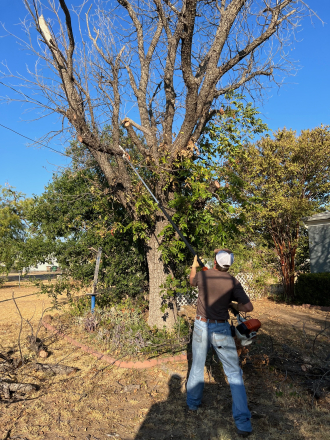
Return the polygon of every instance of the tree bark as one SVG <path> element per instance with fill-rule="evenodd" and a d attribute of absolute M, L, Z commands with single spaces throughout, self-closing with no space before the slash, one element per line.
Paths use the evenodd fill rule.
<path fill-rule="evenodd" d="M 68 375 L 76 372 L 80 370 L 76 367 L 72 367 L 60 364 L 46 364 L 36 363 L 34 367 L 36 371 L 41 371 L 55 374 L 64 374 Z"/>
<path fill-rule="evenodd" d="M 149 277 L 149 316 L 148 323 L 151 328 L 155 326 L 159 329 L 161 329 L 165 326 L 168 331 L 172 329 L 176 321 L 177 311 L 175 299 L 170 302 L 166 301 L 169 305 L 164 313 L 161 309 L 163 302 L 161 292 L 162 288 L 161 285 L 165 283 L 167 277 L 170 272 L 166 270 L 159 247 L 161 243 L 161 237 L 158 236 L 164 228 L 169 224 L 168 221 L 163 218 L 158 220 L 147 244 L 147 258 Z"/>
<path fill-rule="evenodd" d="M 290 301 L 294 300 L 294 292 L 295 270 L 294 272 L 295 267 L 295 263 L 294 261 L 295 257 L 296 249 L 291 249 L 288 255 L 285 255 L 284 252 L 280 252 L 279 254 L 281 261 L 281 266 L 283 281 L 283 283 L 286 299 Z"/>

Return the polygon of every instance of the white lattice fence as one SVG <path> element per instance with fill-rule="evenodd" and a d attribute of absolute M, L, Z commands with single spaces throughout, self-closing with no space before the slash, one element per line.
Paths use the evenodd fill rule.
<path fill-rule="evenodd" d="M 239 273 L 234 277 L 239 281 L 246 292 L 249 295 L 250 299 L 254 299 L 258 298 L 264 294 L 264 287 L 256 287 L 253 281 L 254 276 L 250 273 Z M 177 304 L 178 308 L 187 305 L 197 305 L 198 289 L 196 289 L 193 296 L 183 295 L 177 295 Z"/>
<path fill-rule="evenodd" d="M 249 295 L 250 299 L 254 299 L 259 298 L 264 294 L 264 290 L 265 290 L 263 286 L 256 286 L 254 282 L 254 275 L 251 273 L 240 273 L 235 276 L 235 277 L 241 284 L 246 293 Z"/>
<path fill-rule="evenodd" d="M 186 305 L 196 305 L 197 303 L 198 294 L 198 290 L 199 289 L 195 288 L 192 296 L 188 295 L 178 295 L 176 299 L 178 308 L 179 308 Z"/>

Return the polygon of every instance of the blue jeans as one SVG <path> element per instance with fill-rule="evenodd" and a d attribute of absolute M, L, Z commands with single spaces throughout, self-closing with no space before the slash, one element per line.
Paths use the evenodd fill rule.
<path fill-rule="evenodd" d="M 240 430 L 248 432 L 252 431 L 251 420 L 251 415 L 247 403 L 247 398 L 238 356 L 234 339 L 231 335 L 230 325 L 227 323 L 207 323 L 196 319 L 194 327 L 192 346 L 193 356 L 193 361 L 187 385 L 187 404 L 190 409 L 196 410 L 201 403 L 204 385 L 204 369 L 207 353 L 210 346 L 212 344 L 221 362 L 231 388 L 232 398 L 232 411 L 236 426 Z"/>

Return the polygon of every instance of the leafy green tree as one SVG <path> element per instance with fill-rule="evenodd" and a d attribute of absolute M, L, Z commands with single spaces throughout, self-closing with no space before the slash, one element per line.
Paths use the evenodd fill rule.
<path fill-rule="evenodd" d="M 220 246 L 228 247 L 236 240 L 244 223 L 244 217 L 239 214 L 230 197 L 223 175 L 223 156 L 241 151 L 245 144 L 253 139 L 257 135 L 267 130 L 267 126 L 263 123 L 257 110 L 252 104 L 244 102 L 244 97 L 238 94 L 227 95 L 228 104 L 219 110 L 219 114 L 206 127 L 198 147 L 196 145 L 177 162 L 177 171 L 172 178 L 172 183 L 175 189 L 173 196 L 168 205 L 174 220 L 201 256 L 208 260 L 213 258 L 213 250 Z M 186 294 L 192 291 L 187 278 L 192 257 L 170 226 L 162 231 L 163 239 L 160 249 L 163 258 L 172 270 L 165 283 L 167 295 Z"/>
<path fill-rule="evenodd" d="M 302 218 L 323 209 L 325 205 L 329 200 L 330 188 L 330 126 L 321 126 L 311 130 L 303 130 L 299 136 L 292 130 L 282 129 L 274 133 L 274 137 L 266 136 L 255 144 L 248 144 L 234 154 L 230 151 L 226 157 L 226 162 L 222 175 L 228 185 L 227 189 L 232 198 L 233 203 L 239 206 L 238 212 L 246 218 L 247 224 L 255 233 L 259 233 L 275 247 L 279 259 L 286 296 L 288 300 L 292 300 L 294 296 L 295 262 L 301 232 Z"/>
<path fill-rule="evenodd" d="M 29 69 L 28 76 L 17 74 L 19 84 L 23 80 L 34 92 L 21 94 L 19 98 L 49 114 L 55 113 L 63 123 L 57 129 L 65 131 L 80 142 L 82 149 L 87 149 L 98 163 L 112 194 L 130 216 L 134 230 L 147 244 L 147 254 L 150 294 L 149 325 L 173 327 L 175 316 L 171 309 L 165 322 L 160 311 L 160 287 L 166 279 L 168 272 L 160 247 L 162 241 L 160 235 L 170 224 L 142 188 L 122 155 L 120 132 L 123 128 L 134 145 L 140 165 L 146 167 L 149 183 L 157 197 L 165 206 L 173 205 L 178 164 L 199 142 L 205 126 L 218 113 L 227 93 L 243 87 L 251 92 L 262 90 L 263 78 L 273 79 L 276 70 L 285 71 L 283 62 L 289 52 L 284 49 L 290 42 L 292 33 L 308 8 L 302 0 L 267 0 L 266 4 L 257 0 L 223 0 L 219 3 L 190 0 L 171 3 L 161 0 L 149 2 L 122 0 L 92 2 L 92 6 L 87 12 L 85 2 L 80 9 L 72 12 L 66 0 L 23 0 L 29 15 L 21 22 L 27 38 L 23 45 L 32 55 L 40 69 Z M 110 119 L 112 128 L 112 138 L 104 136 L 104 128 Z M 10 70 L 7 77 L 14 78 Z M 206 191 L 201 184 L 200 192 Z"/>
<path fill-rule="evenodd" d="M 54 175 L 52 181 L 41 196 L 35 197 L 28 218 L 31 228 L 32 235 L 26 242 L 24 250 L 25 254 L 35 254 L 40 261 L 55 258 L 66 276 L 78 282 L 80 287 L 90 287 L 94 272 L 96 251 L 100 245 L 103 251 L 99 274 L 98 289 L 105 292 L 105 298 L 111 296 L 111 300 L 119 299 L 128 295 L 133 297 L 145 291 L 147 287 L 146 266 L 143 243 L 138 239 L 134 241 L 132 233 L 124 230 L 125 220 L 125 213 L 120 206 L 115 206 L 107 195 L 107 188 L 95 169 L 93 167 L 83 170 L 69 169 L 59 175 Z M 123 226 L 123 231 L 113 230 L 115 221 L 120 221 Z"/>
<path fill-rule="evenodd" d="M 35 237 L 28 246 L 33 249 L 32 242 L 40 246 L 39 250 L 34 249 L 40 260 L 52 252 L 59 262 L 75 279 L 84 280 L 88 284 L 92 278 L 94 265 L 94 256 L 89 247 L 96 248 L 101 245 L 109 257 L 105 257 L 106 272 L 102 276 L 106 286 L 122 284 L 121 294 L 135 295 L 135 289 L 145 288 L 148 278 L 145 264 L 148 251 L 149 231 L 157 217 L 157 207 L 133 173 L 131 177 L 135 187 L 129 196 L 135 198 L 139 219 L 133 217 L 117 201 L 97 163 L 83 147 L 74 141 L 68 151 L 74 158 L 71 169 L 55 177 L 42 196 L 36 198 L 29 219 L 34 228 Z M 209 124 L 199 145 L 192 145 L 190 150 L 176 161 L 175 173 L 168 172 L 168 186 L 173 194 L 166 208 L 187 238 L 201 255 L 210 256 L 214 248 L 225 244 L 226 240 L 237 232 L 237 226 L 242 220 L 234 217 L 234 208 L 227 202 L 223 186 L 217 180 L 223 164 L 218 159 L 224 150 L 241 149 L 243 144 L 265 129 L 256 109 L 250 104 L 244 104 L 242 96 L 227 96 L 228 105 L 222 109 L 214 123 Z M 167 289 L 166 299 L 163 291 L 162 308 L 157 312 L 163 315 L 176 294 L 188 292 L 186 272 L 191 263 L 191 255 L 170 225 L 166 225 L 154 238 L 161 243 L 159 249 L 169 278 L 165 282 Z M 128 138 L 123 136 L 121 143 L 130 154 L 132 163 L 137 166 L 141 175 L 153 190 L 155 179 L 148 166 L 141 166 L 142 158 Z M 112 137 L 111 126 L 103 136 Z"/>
<path fill-rule="evenodd" d="M 25 198 L 24 194 L 21 193 L 10 187 L 6 188 L 0 187 L 0 274 L 3 273 L 7 274 L 12 269 L 22 270 L 26 263 L 21 252 L 22 246 L 26 239 L 27 233 L 27 226 L 26 219 L 27 211 L 30 205 L 31 201 Z"/>

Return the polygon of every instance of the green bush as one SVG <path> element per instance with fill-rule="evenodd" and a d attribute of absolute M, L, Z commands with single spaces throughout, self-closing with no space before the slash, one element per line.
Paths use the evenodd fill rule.
<path fill-rule="evenodd" d="M 306 273 L 299 276 L 297 281 L 295 285 L 295 296 L 296 302 L 314 305 L 323 306 L 330 306 L 330 273 Z"/>
<path fill-rule="evenodd" d="M 85 296 L 81 298 L 71 298 L 69 302 L 70 306 L 69 311 L 70 315 L 75 317 L 78 316 L 82 316 L 88 312 L 91 308 L 91 299 L 89 296 Z"/>

